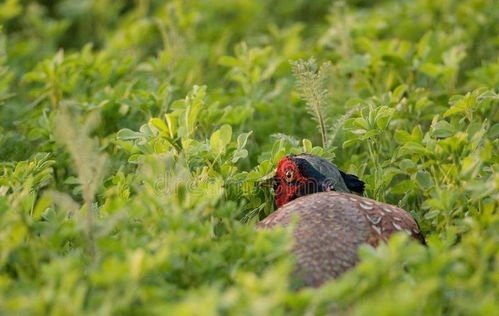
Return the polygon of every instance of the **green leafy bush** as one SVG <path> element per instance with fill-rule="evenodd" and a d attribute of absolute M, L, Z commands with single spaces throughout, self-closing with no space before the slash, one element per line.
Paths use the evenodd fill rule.
<path fill-rule="evenodd" d="M 332 314 L 429 314 L 496 314 L 499 300 L 499 94 L 497 25 L 499 8 L 495 0 L 350 1 L 172 1 L 7 1 L 0 4 L 0 314 Z M 256 184 L 270 176 L 278 160 L 289 153 L 308 152 L 331 159 L 343 169 L 365 180 L 367 196 L 403 207 L 417 219 L 429 243 L 427 248 L 398 235 L 376 250 L 367 246 L 360 248 L 361 263 L 347 274 L 319 289 L 294 290 L 290 274 L 295 260 L 289 253 L 290 231 L 255 231 L 254 223 L 274 211 L 272 193 Z"/>

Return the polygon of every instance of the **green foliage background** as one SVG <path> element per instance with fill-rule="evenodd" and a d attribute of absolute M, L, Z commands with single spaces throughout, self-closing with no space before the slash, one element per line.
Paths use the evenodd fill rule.
<path fill-rule="evenodd" d="M 499 214 L 499 109 L 499 2 L 491 0 L 340 1 L 256 1 L 62 0 L 52 1 L 4 0 L 0 4 L 0 314 L 203 314 L 300 314 L 393 315 L 410 314 L 493 315 L 499 308 Z M 342 169 L 356 174 L 367 183 L 367 196 L 404 207 L 417 218 L 430 245 L 426 248 L 398 235 L 376 250 L 366 246 L 360 250 L 361 263 L 343 277 L 319 289 L 294 290 L 289 276 L 293 268 L 288 231 L 256 232 L 253 224 L 273 210 L 272 194 L 254 183 L 269 176 L 281 156 L 304 151 L 333 159 Z M 306 65 L 312 76 L 323 61 L 331 64 L 320 73 L 327 75 L 320 103 L 328 129 L 325 143 L 309 110 L 314 96 L 301 96 L 289 61 L 312 58 Z M 316 83 L 297 73 L 302 92 Z"/>

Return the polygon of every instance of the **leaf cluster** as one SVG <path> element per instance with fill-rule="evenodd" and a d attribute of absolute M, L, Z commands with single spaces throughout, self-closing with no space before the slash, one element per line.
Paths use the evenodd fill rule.
<path fill-rule="evenodd" d="M 11 0 L 0 3 L 0 314 L 102 314 L 214 314 L 335 314 L 356 315 L 419 314 L 492 315 L 498 310 L 499 194 L 499 71 L 496 2 L 488 0 L 406 1 L 222 1 L 82 1 L 78 0 L 26 1 Z M 417 219 L 429 244 L 425 248 L 399 234 L 377 249 L 362 247 L 358 266 L 320 289 L 294 289 L 293 284 L 294 257 L 289 254 L 292 239 L 289 230 L 256 231 L 253 224 L 274 211 L 273 192 L 257 184 L 271 177 L 279 158 L 304 151 L 333 160 L 343 171 L 358 175 L 366 184 L 366 196 L 405 208 Z"/>

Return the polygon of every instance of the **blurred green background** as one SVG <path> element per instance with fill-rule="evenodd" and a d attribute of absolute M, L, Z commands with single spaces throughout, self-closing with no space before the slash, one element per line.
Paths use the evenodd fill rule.
<path fill-rule="evenodd" d="M 499 3 L 491 0 L 337 1 L 247 1 L 241 0 L 137 1 L 85 0 L 45 1 L 2 0 L 0 10 L 0 314 L 16 315 L 141 314 L 295 314 L 398 315 L 411 314 L 490 315 L 497 313 L 499 298 L 499 216 L 497 210 L 499 202 Z M 274 210 L 272 194 L 254 183 L 270 175 L 281 156 L 307 151 L 330 159 L 343 169 L 366 181 L 366 196 L 405 208 L 417 219 L 430 245 L 425 248 L 399 235 L 377 249 L 363 247 L 360 251 L 361 262 L 355 269 L 320 289 L 294 289 L 291 274 L 294 259 L 289 253 L 289 231 L 255 232 L 254 223 Z M 327 129 L 325 144 L 310 108 L 310 96 L 300 92 L 299 85 L 314 86 L 315 81 L 300 80 L 289 62 L 306 59 L 311 73 L 329 61 L 319 86 L 327 92 L 321 101 Z"/>

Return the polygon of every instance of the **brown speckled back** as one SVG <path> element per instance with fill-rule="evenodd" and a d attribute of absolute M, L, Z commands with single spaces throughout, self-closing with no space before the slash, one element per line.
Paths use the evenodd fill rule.
<path fill-rule="evenodd" d="M 407 212 L 402 209 L 366 198 L 346 193 L 332 192 L 324 192 L 308 195 L 291 201 L 256 225 L 260 228 L 272 228 L 276 226 L 287 226 L 298 216 L 293 234 L 294 238 L 293 252 L 297 258 L 297 267 L 296 276 L 306 286 L 319 286 L 331 279 L 337 277 L 356 264 L 358 247 L 365 242 L 375 247 L 382 241 L 386 241 L 389 236 L 398 231 L 404 231 L 414 238 L 424 242 L 416 222 Z"/>

